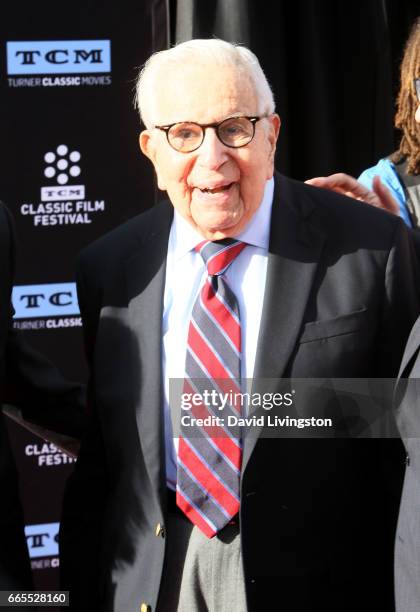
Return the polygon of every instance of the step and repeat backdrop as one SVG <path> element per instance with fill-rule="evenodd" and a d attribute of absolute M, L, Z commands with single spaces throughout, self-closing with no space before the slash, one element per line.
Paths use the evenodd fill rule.
<path fill-rule="evenodd" d="M 138 149 L 139 119 L 133 107 L 134 83 L 139 68 L 151 53 L 168 46 L 168 13 L 166 0 L 154 0 L 122 3 L 74 1 L 66 7 L 63 3 L 2 3 L 0 8 L 0 197 L 9 207 L 16 223 L 17 257 L 13 303 L 16 311 L 14 325 L 25 333 L 30 343 L 49 357 L 70 380 L 86 381 L 86 366 L 83 355 L 82 334 L 75 284 L 75 258 L 80 249 L 122 222 L 153 205 L 156 197 L 152 170 Z M 9 428 L 18 467 L 25 516 L 27 540 L 37 588 L 55 588 L 59 563 L 57 538 L 61 501 L 65 481 L 73 468 L 74 460 L 56 447 L 10 421 Z"/>

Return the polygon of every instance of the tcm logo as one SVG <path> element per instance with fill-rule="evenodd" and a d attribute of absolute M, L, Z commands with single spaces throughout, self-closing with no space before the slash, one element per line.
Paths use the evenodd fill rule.
<path fill-rule="evenodd" d="M 73 185 L 75 186 L 61 187 L 56 186 L 46 187 L 41 187 L 41 202 L 58 202 L 70 200 L 83 200 L 85 197 L 85 189 L 84 185 Z"/>
<path fill-rule="evenodd" d="M 106 73 L 111 71 L 110 40 L 84 40 L 80 41 L 51 41 L 7 42 L 7 70 L 9 75 L 52 74 L 91 73 Z"/>
<path fill-rule="evenodd" d="M 15 286 L 12 293 L 12 300 L 15 311 L 14 319 L 23 319 L 73 315 L 80 315 L 75 283 L 60 283 L 58 284 L 27 285 Z"/>
<path fill-rule="evenodd" d="M 50 524 L 29 525 L 25 527 L 25 533 L 30 559 L 34 558 L 54 556 L 58 556 L 58 541 L 59 523 L 48 523 Z"/>
<path fill-rule="evenodd" d="M 53 151 L 48 151 L 44 156 L 44 160 L 46 164 L 44 171 L 44 176 L 55 181 L 60 185 L 45 187 L 41 187 L 41 201 L 46 202 L 73 200 L 83 200 L 85 197 L 85 185 L 78 185 L 66 186 L 70 179 L 78 178 L 81 173 L 80 161 L 81 155 L 79 151 L 75 150 L 70 151 L 67 145 L 61 144 Z"/>

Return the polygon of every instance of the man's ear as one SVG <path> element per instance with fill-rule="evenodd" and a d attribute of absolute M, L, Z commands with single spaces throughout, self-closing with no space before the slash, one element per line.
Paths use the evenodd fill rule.
<path fill-rule="evenodd" d="M 151 160 L 154 165 L 155 163 L 155 147 L 153 141 L 152 136 L 149 130 L 143 130 L 139 136 L 139 143 L 142 153 L 146 156 Z"/>
<path fill-rule="evenodd" d="M 276 147 L 277 140 L 279 135 L 281 124 L 281 120 L 278 114 L 275 113 L 268 118 L 270 124 L 268 130 L 269 154 L 269 158 L 268 158 L 270 170 L 267 179 L 271 178 L 274 172 L 274 162 Z"/>
<path fill-rule="evenodd" d="M 159 190 L 167 190 L 160 172 L 159 171 L 159 166 L 157 152 L 157 144 L 155 139 L 149 130 L 145 130 L 140 133 L 139 138 L 139 142 L 140 148 L 143 154 L 150 159 L 154 167 L 156 174 Z"/>

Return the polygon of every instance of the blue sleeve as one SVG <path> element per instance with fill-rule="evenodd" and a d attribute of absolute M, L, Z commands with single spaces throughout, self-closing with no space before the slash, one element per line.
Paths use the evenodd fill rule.
<path fill-rule="evenodd" d="M 375 176 L 379 176 L 382 182 L 390 191 L 393 196 L 399 204 L 399 216 L 401 217 L 408 227 L 412 227 L 412 224 L 406 202 L 406 198 L 403 187 L 399 179 L 393 163 L 388 159 L 381 159 L 376 165 L 362 172 L 358 179 L 365 187 L 372 189 L 372 181 Z"/>

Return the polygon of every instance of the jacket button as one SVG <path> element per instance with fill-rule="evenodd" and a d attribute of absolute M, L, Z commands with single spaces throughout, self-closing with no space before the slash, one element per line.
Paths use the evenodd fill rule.
<path fill-rule="evenodd" d="M 152 610 L 151 606 L 146 603 L 143 602 L 140 607 L 140 612 L 152 612 Z"/>
<path fill-rule="evenodd" d="M 157 523 L 155 531 L 155 534 L 157 537 L 162 536 L 160 537 L 165 537 L 165 532 L 164 527 L 161 523 Z"/>

